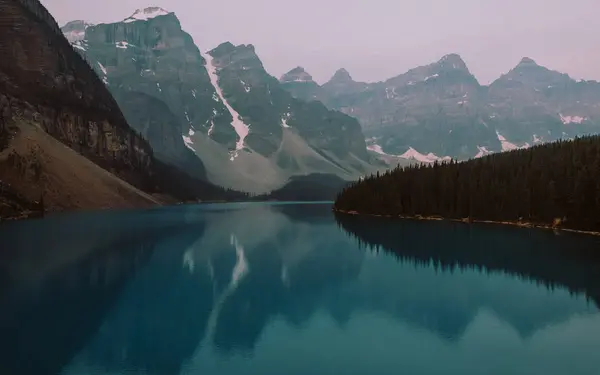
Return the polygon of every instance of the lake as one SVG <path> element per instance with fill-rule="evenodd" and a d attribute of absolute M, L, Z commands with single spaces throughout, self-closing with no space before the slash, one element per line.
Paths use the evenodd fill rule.
<path fill-rule="evenodd" d="M 600 373 L 600 311 L 600 246 L 599 238 L 495 225 L 406 221 L 333 215 L 330 204 L 271 204 L 251 203 L 184 206 L 135 211 L 57 214 L 44 219 L 0 224 L 0 374 L 44 375 L 171 374 L 315 374 L 479 374 L 567 375 Z"/>

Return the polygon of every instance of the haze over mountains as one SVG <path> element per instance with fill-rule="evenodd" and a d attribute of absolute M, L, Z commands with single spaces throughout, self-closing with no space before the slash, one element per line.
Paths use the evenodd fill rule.
<path fill-rule="evenodd" d="M 281 76 L 278 86 L 266 72 L 252 46 L 235 46 L 226 44 L 214 49 L 246 59 L 246 65 L 228 64 L 221 75 L 221 67 L 215 68 L 212 84 L 225 93 L 227 110 L 203 101 L 202 111 L 211 108 L 226 117 L 222 124 L 211 127 L 211 120 L 206 116 L 199 116 L 197 125 L 188 127 L 195 134 L 186 138 L 202 144 L 193 151 L 208 165 L 209 180 L 231 188 L 242 183 L 252 191 L 261 192 L 280 185 L 293 176 L 314 173 L 334 174 L 344 178 L 353 178 L 375 170 L 365 165 L 371 163 L 370 158 L 378 158 L 392 165 L 403 160 L 430 162 L 452 158 L 463 160 L 496 152 L 528 147 L 532 145 L 597 132 L 600 124 L 599 113 L 600 84 L 594 81 L 576 81 L 563 74 L 542 67 L 529 58 L 524 58 L 516 67 L 487 86 L 480 85 L 459 55 L 450 53 L 437 62 L 416 68 L 382 82 L 368 83 L 354 81 L 347 69 L 339 69 L 327 83 L 320 85 L 300 66 Z M 303 141 L 295 138 L 290 143 L 286 126 L 274 126 L 288 115 L 286 104 L 271 104 L 270 96 L 282 96 L 281 92 L 271 90 L 275 87 L 284 89 L 301 101 L 321 101 L 331 110 L 338 110 L 359 120 L 370 152 L 368 157 L 360 149 L 363 145 L 342 151 L 340 155 L 325 155 L 325 161 L 313 154 L 306 160 L 307 152 L 304 143 L 308 140 L 309 149 L 320 151 L 322 145 L 312 144 L 302 126 L 296 128 Z M 62 27 L 65 34 L 92 60 L 103 60 L 97 54 L 103 39 L 96 40 L 93 46 L 82 47 L 92 37 L 80 40 L 88 25 L 83 21 L 74 21 Z M 167 23 L 161 18 L 177 17 L 162 8 L 148 8 L 127 19 L 121 23 L 135 25 L 138 21 Z M 186 109 L 169 101 L 183 124 L 197 119 Z M 243 144 L 227 118 L 237 118 L 236 113 L 242 116 L 237 128 L 249 133 Z M 252 82 L 266 88 L 266 95 L 257 93 L 241 76 L 250 74 L 250 67 L 255 73 Z M 237 163 L 223 163 L 227 155 L 239 154 L 244 148 L 258 152 L 251 156 L 242 152 L 243 157 Z M 328 147 L 340 147 L 339 142 L 358 142 L 358 131 L 348 138 L 330 139 Z M 259 183 L 251 179 L 258 169 L 266 176 Z M 206 136 L 227 148 L 227 152 L 205 140 Z M 133 75 L 132 71 L 124 71 L 120 68 L 109 74 Z M 110 48 L 120 52 L 127 49 L 116 45 Z M 343 171 L 330 166 L 330 162 L 341 166 Z M 91 28 L 91 35 L 105 25 Z M 109 86 L 112 92 L 122 88 L 120 81 L 115 89 Z M 265 101 L 256 107 L 259 97 Z M 135 47 L 135 41 L 124 41 Z M 207 85 L 206 80 L 196 84 Z M 130 87 L 126 90 L 140 90 Z"/>
<path fill-rule="evenodd" d="M 600 82 L 571 79 L 568 75 L 547 69 L 529 58 L 523 58 L 517 66 L 487 86 L 480 85 L 459 55 L 450 53 L 434 63 L 416 68 L 382 82 L 370 83 L 355 82 L 345 69 L 341 69 L 325 84 L 319 85 L 310 78 L 310 74 L 298 67 L 281 77 L 280 81 L 295 97 L 307 100 L 320 100 L 332 109 L 337 109 L 359 119 L 369 143 L 369 149 L 380 154 L 400 155 L 425 162 L 450 157 L 461 159 L 483 156 L 491 152 L 507 151 L 559 139 L 566 139 L 600 131 Z"/>

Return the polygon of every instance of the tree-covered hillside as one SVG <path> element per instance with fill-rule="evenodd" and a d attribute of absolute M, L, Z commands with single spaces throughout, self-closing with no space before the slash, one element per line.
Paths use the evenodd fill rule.
<path fill-rule="evenodd" d="M 362 214 L 373 214 L 399 216 L 436 216 L 459 219 L 525 222 L 556 225 L 584 230 L 600 230 L 600 137 L 594 136 L 538 146 L 528 149 L 493 155 L 460 163 L 452 162 L 398 168 L 377 176 L 371 176 L 349 186 L 339 194 L 335 203 L 335 209 L 342 211 L 355 211 Z"/>

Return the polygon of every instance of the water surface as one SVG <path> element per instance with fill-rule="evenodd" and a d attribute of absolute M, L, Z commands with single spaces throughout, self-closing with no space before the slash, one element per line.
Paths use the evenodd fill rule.
<path fill-rule="evenodd" d="M 600 267 L 597 238 L 507 227 L 453 223 L 399 221 L 333 216 L 329 204 L 217 204 L 134 211 L 58 215 L 39 221 L 0 224 L 0 374 L 66 374 L 71 375 L 120 374 L 472 374 L 600 374 L 600 312 Z"/>

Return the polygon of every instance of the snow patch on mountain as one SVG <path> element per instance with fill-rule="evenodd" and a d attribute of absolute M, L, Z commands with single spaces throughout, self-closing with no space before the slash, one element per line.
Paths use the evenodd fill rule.
<path fill-rule="evenodd" d="M 411 147 L 402 155 L 395 155 L 389 154 L 384 151 L 380 145 L 376 144 L 367 145 L 367 149 L 380 155 L 401 158 L 409 160 L 415 160 L 424 163 L 432 163 L 436 161 L 448 161 L 452 159 L 449 157 L 439 157 L 432 153 L 425 155 L 420 153 Z"/>
<path fill-rule="evenodd" d="M 100 62 L 97 62 L 98 65 L 102 72 L 104 76 L 102 79 L 103 83 L 106 85 L 108 85 L 107 70 Z"/>
<path fill-rule="evenodd" d="M 425 155 L 420 153 L 412 147 L 408 147 L 410 148 L 403 154 L 398 157 L 410 160 L 415 160 L 424 163 L 432 163 L 436 161 L 448 161 L 452 158 L 445 156 L 447 157 L 439 157 L 432 153 Z"/>
<path fill-rule="evenodd" d="M 218 99 L 213 95 L 213 99 L 218 101 L 219 98 L 228 110 L 233 119 L 232 125 L 238 135 L 239 139 L 236 145 L 236 149 L 232 154 L 230 160 L 232 161 L 237 157 L 239 152 L 244 148 L 244 141 L 249 132 L 249 126 L 241 120 L 239 113 L 232 108 L 225 98 L 221 89 L 218 83 L 218 79 L 217 68 L 214 66 L 212 57 L 210 55 L 203 57 L 207 60 L 206 67 L 211 83 L 215 89 Z"/>
<path fill-rule="evenodd" d="M 497 131 L 496 130 L 497 137 L 500 142 L 502 147 L 502 151 L 509 151 L 528 148 L 530 147 L 530 143 L 525 143 L 525 144 L 521 146 L 517 146 L 516 144 L 510 142 L 503 136 Z"/>
<path fill-rule="evenodd" d="M 74 42 L 72 45 L 73 47 L 83 51 L 86 51 L 86 46 L 84 41 L 82 40 L 81 40 Z"/>
<path fill-rule="evenodd" d="M 241 80 L 241 82 L 244 87 L 245 92 L 248 93 L 251 91 L 251 88 L 245 81 Z"/>
<path fill-rule="evenodd" d="M 425 78 L 423 81 L 426 82 L 432 79 L 439 77 L 439 74 L 435 73 L 437 74 L 434 74 Z"/>
<path fill-rule="evenodd" d="M 515 150 L 519 148 L 518 146 L 510 142 L 503 136 L 497 131 L 496 130 L 497 138 L 501 143 L 502 149 L 502 151 L 508 151 Z"/>
<path fill-rule="evenodd" d="M 115 42 L 116 47 L 122 49 L 126 49 L 130 46 L 134 46 L 132 45 L 126 41 Z"/>
<path fill-rule="evenodd" d="M 107 73 L 107 69 L 99 62 L 98 61 L 98 65 L 105 76 Z"/>
<path fill-rule="evenodd" d="M 390 156 L 394 156 L 396 155 L 391 155 L 386 153 L 383 151 L 381 146 L 377 144 L 367 145 L 367 149 L 381 155 Z"/>
<path fill-rule="evenodd" d="M 186 147 L 195 152 L 197 152 L 196 151 L 193 146 L 194 144 L 193 140 L 191 138 L 195 133 L 193 129 L 191 127 L 187 135 L 182 135 L 182 137 Z"/>
<path fill-rule="evenodd" d="M 290 128 L 290 126 L 287 122 L 291 115 L 290 113 L 286 113 L 282 119 L 282 127 L 286 128 Z"/>
<path fill-rule="evenodd" d="M 537 134 L 533 134 L 533 143 L 542 143 L 543 141 Z"/>
<path fill-rule="evenodd" d="M 586 120 L 586 118 L 579 116 L 564 116 L 561 114 L 559 114 L 560 118 L 564 125 L 573 123 L 580 124 L 584 121 Z"/>
<path fill-rule="evenodd" d="M 487 149 L 485 146 L 477 146 L 478 150 L 478 152 L 475 156 L 474 158 L 480 158 L 487 155 L 491 154 L 492 152 L 488 150 Z"/>
<path fill-rule="evenodd" d="M 143 9 L 137 9 L 134 14 L 123 21 L 124 23 L 128 23 L 138 21 L 145 21 L 161 16 L 168 15 L 169 13 L 168 11 L 162 8 L 158 7 L 150 7 Z"/>

